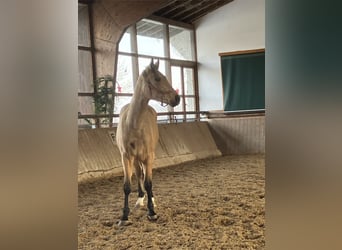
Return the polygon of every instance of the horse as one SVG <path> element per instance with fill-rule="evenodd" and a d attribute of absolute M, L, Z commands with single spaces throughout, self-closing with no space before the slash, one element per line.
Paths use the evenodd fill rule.
<path fill-rule="evenodd" d="M 122 215 L 118 225 L 123 226 L 131 224 L 128 219 L 130 211 L 128 202 L 131 191 L 131 180 L 133 166 L 138 182 L 138 199 L 134 208 L 142 207 L 145 196 L 145 191 L 147 194 L 147 204 L 148 212 L 147 216 L 150 221 L 155 221 L 158 217 L 154 210 L 155 204 L 152 189 L 152 166 L 155 155 L 155 150 L 159 137 L 156 111 L 147 103 L 152 99 L 174 107 L 180 103 L 180 97 L 163 74 L 158 70 L 159 64 L 159 59 L 155 64 L 151 58 L 151 62 L 139 76 L 134 91 L 131 102 L 123 107 L 120 112 L 116 138 L 117 144 L 121 155 L 124 177 L 124 183 L 123 187 L 124 195 L 124 206 Z"/>

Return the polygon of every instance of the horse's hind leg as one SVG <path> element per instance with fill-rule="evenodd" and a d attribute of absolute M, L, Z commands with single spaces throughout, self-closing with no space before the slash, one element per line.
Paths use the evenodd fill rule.
<path fill-rule="evenodd" d="M 144 181 L 144 176 L 143 165 L 137 161 L 134 162 L 135 169 L 135 173 L 137 178 L 138 184 L 138 199 L 135 205 L 135 209 L 138 208 L 143 207 L 144 203 L 145 194 Z"/>
<path fill-rule="evenodd" d="M 151 160 L 146 163 L 146 168 L 145 175 L 146 173 L 144 184 L 145 189 L 146 189 L 148 201 L 147 203 L 148 213 L 148 219 L 151 220 L 156 220 L 158 217 L 154 210 L 154 205 L 152 187 L 152 160 Z"/>
<path fill-rule="evenodd" d="M 124 157 L 122 157 L 122 161 L 124 173 L 124 184 L 123 188 L 125 196 L 124 200 L 124 204 L 123 213 L 121 219 L 118 224 L 120 226 L 125 226 L 131 224 L 128 220 L 128 216 L 130 211 L 129 207 L 128 202 L 129 195 L 131 191 L 131 186 L 132 166 L 132 159 L 128 159 Z"/>

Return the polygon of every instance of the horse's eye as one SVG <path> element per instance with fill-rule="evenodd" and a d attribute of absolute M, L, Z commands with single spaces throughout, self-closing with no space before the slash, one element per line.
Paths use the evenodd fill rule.
<path fill-rule="evenodd" d="M 160 77 L 156 77 L 155 80 L 156 81 L 158 82 L 162 79 Z"/>

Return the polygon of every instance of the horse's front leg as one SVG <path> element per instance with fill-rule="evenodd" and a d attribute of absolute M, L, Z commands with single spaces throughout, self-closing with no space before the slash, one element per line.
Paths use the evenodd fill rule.
<path fill-rule="evenodd" d="M 146 173 L 144 184 L 145 189 L 147 193 L 147 197 L 148 219 L 152 221 L 157 220 L 158 217 L 154 210 L 154 201 L 152 189 L 152 160 L 148 161 L 147 161 L 145 174 Z"/>
<path fill-rule="evenodd" d="M 129 222 L 128 217 L 130 211 L 128 202 L 129 200 L 129 195 L 131 191 L 131 187 L 132 167 L 132 159 L 127 159 L 126 157 L 122 157 L 122 161 L 124 173 L 124 183 L 123 187 L 124 193 L 124 204 L 123 213 L 121 217 L 121 219 L 118 224 L 120 226 L 126 226 L 131 224 L 131 222 Z"/>

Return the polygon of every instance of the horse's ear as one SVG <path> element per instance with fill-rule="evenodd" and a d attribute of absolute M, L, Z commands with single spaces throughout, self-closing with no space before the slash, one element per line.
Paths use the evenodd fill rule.
<path fill-rule="evenodd" d="M 151 58 L 150 67 L 152 69 L 154 69 L 154 65 L 153 58 Z"/>
<path fill-rule="evenodd" d="M 157 62 L 155 64 L 152 57 L 150 64 L 150 68 L 153 70 L 158 70 L 159 66 L 159 60 L 155 61 Z"/>
<path fill-rule="evenodd" d="M 159 61 L 158 59 L 154 65 L 155 69 L 157 69 L 158 71 L 159 65 Z"/>

